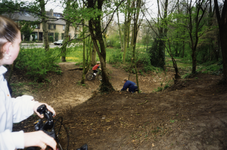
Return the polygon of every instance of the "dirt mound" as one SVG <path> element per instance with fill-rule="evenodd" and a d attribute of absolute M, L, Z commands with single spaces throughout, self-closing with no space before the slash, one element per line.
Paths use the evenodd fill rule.
<path fill-rule="evenodd" d="M 50 103 L 56 110 L 59 117 L 63 117 L 64 123 L 68 130 L 70 138 L 69 150 L 74 150 L 87 143 L 90 150 L 101 150 L 110 149 L 117 150 L 152 149 L 156 150 L 171 149 L 176 149 L 180 150 L 191 149 L 195 150 L 200 149 L 225 149 L 227 145 L 226 139 L 227 127 L 227 119 L 226 115 L 227 111 L 227 90 L 226 86 L 217 84 L 221 78 L 220 76 L 201 74 L 194 78 L 180 80 L 174 85 L 162 92 L 150 93 L 155 89 L 172 78 L 173 72 L 166 73 L 166 75 L 162 74 L 141 76 L 139 78 L 141 90 L 144 92 L 140 94 L 132 94 L 125 92 L 116 92 L 101 95 L 94 91 L 98 88 L 99 80 L 89 81 L 84 86 L 77 83 L 81 78 L 82 71 L 68 69 L 65 65 L 61 65 L 63 73 L 61 76 L 53 74 L 49 76 L 51 81 L 46 89 L 40 90 L 36 97 L 41 100 Z M 110 73 L 110 80 L 116 90 L 120 90 L 123 86 L 122 79 L 129 74 L 122 70 L 108 66 Z M 21 128 L 27 131 L 33 130 L 31 122 L 38 118 L 32 117 L 15 127 L 15 131 Z"/>

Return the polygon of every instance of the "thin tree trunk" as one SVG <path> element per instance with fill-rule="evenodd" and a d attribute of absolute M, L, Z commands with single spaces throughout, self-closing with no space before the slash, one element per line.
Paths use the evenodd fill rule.
<path fill-rule="evenodd" d="M 67 19 L 66 22 L 64 37 L 63 42 L 63 43 L 61 51 L 62 55 L 61 60 L 62 62 L 66 62 L 66 55 L 67 47 L 69 39 L 69 31 L 70 23 Z M 67 0 L 66 5 L 66 9 L 70 7 L 70 1 L 72 0 Z M 67 15 L 69 14 L 64 14 Z"/>
<path fill-rule="evenodd" d="M 43 29 L 43 35 L 44 47 L 46 51 L 49 51 L 49 44 L 48 35 L 47 22 L 46 17 L 45 4 L 44 0 L 39 0 L 40 4 L 41 12 L 42 16 L 41 17 Z"/>
<path fill-rule="evenodd" d="M 127 23 L 127 15 L 126 17 L 127 13 L 126 12 L 125 17 L 124 30 L 124 34 L 123 47 L 124 51 L 123 56 L 123 63 L 125 63 L 126 56 L 127 52 L 127 38 L 128 34 L 127 33 L 128 29 L 127 26 L 128 28 Z"/>
<path fill-rule="evenodd" d="M 91 60 L 91 64 L 93 67 L 96 63 L 96 50 L 97 52 L 95 45 L 93 44 L 92 52 L 91 55 L 92 55 Z"/>
<path fill-rule="evenodd" d="M 86 51 L 85 47 L 86 49 L 85 44 L 86 46 L 85 37 L 85 31 L 84 22 L 85 24 L 84 18 L 82 22 L 82 26 L 83 34 L 82 32 L 83 36 L 82 34 L 83 38 L 83 72 L 81 82 L 81 84 L 84 84 L 85 83 L 85 79 L 86 71 L 85 73 L 86 69 L 85 66 L 86 68 L 85 64 L 86 66 L 85 59 L 85 49 Z"/>
<path fill-rule="evenodd" d="M 123 50 L 123 44 L 122 35 L 120 23 L 119 18 L 119 13 L 117 9 L 117 15 L 118 25 L 119 37 L 121 48 L 122 52 Z"/>
<path fill-rule="evenodd" d="M 214 0 L 215 5 L 216 15 L 219 27 L 219 31 L 220 37 L 221 46 L 223 65 L 223 79 L 226 84 L 227 82 L 227 41 L 226 43 L 227 39 L 227 28 L 226 30 L 227 24 L 227 0 L 224 1 L 224 3 L 221 14 L 220 13 L 220 12 L 217 0 Z"/>

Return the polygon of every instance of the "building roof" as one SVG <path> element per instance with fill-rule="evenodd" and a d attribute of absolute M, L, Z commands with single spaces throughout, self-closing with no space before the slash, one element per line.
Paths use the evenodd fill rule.
<path fill-rule="evenodd" d="M 40 18 L 36 15 L 26 12 L 17 12 L 13 13 L 3 14 L 3 16 L 5 16 L 12 19 L 12 20 L 17 21 L 40 21 L 41 23 L 41 18 Z M 61 25 L 65 25 L 67 23 L 59 17 L 57 17 L 53 16 L 53 12 L 51 16 L 49 12 L 47 12 L 47 16 L 49 17 L 48 22 L 48 23 Z"/>

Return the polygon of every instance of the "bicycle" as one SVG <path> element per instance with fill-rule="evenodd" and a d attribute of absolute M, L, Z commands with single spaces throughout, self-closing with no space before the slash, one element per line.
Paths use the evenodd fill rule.
<path fill-rule="evenodd" d="M 63 117 L 61 117 L 55 120 L 53 118 L 53 113 L 49 111 L 46 107 L 47 106 L 43 104 L 37 108 L 37 112 L 41 113 L 39 114 L 44 114 L 44 119 L 46 119 L 45 121 L 41 119 L 37 120 L 34 124 L 35 129 L 36 131 L 41 130 L 47 134 L 48 135 L 54 138 L 57 143 L 57 149 L 60 150 L 68 150 L 69 142 L 69 135 L 67 130 L 63 124 Z M 62 136 L 62 131 L 61 129 L 62 125 L 65 130 L 67 137 L 66 146 L 62 146 L 60 142 L 63 142 L 61 141 L 66 139 L 64 137 L 60 137 Z M 88 150 L 88 148 L 87 143 L 80 148 L 76 150 Z M 40 149 L 39 147 L 29 147 L 25 150 L 35 150 Z M 46 150 L 52 150 L 52 148 L 48 146 L 47 146 Z M 59 123 L 61 124 L 58 124 Z M 59 130 L 56 130 L 57 129 Z"/>
<path fill-rule="evenodd" d="M 97 76 L 98 79 L 101 80 L 102 80 L 102 73 L 99 69 L 97 73 L 96 74 L 96 76 L 93 72 L 91 72 L 86 75 L 86 79 L 89 81 L 94 80 L 96 77 Z"/>

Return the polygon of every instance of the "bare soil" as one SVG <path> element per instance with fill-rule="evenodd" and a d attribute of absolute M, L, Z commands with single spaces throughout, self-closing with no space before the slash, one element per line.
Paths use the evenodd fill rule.
<path fill-rule="evenodd" d="M 63 117 L 63 122 L 68 132 L 70 138 L 69 145 L 69 150 L 75 150 L 87 142 L 89 150 L 163 150 L 167 149 L 176 150 L 218 150 L 227 149 L 227 87 L 219 83 L 221 76 L 217 76 L 205 74 L 199 74 L 193 78 L 186 79 L 182 79 L 175 83 L 171 82 L 174 72 L 170 70 L 165 73 L 152 73 L 139 76 L 139 85 L 142 93 L 138 94 L 132 94 L 128 92 L 119 92 L 123 85 L 122 80 L 129 74 L 121 69 L 115 68 L 108 64 L 107 66 L 111 82 L 116 91 L 108 94 L 99 94 L 97 91 L 99 87 L 100 80 L 86 81 L 85 85 L 79 84 L 82 74 L 82 70 L 75 70 L 75 63 L 60 63 L 63 75 L 49 74 L 48 77 L 51 82 L 44 85 L 34 96 L 38 101 L 45 102 L 54 107 L 57 113 L 57 117 Z M 33 122 L 39 118 L 33 116 L 19 124 L 15 125 L 14 130 L 34 131 Z M 162 92 L 152 92 L 160 86 L 164 87 L 167 83 L 173 85 Z M 62 145 L 65 145 L 67 137 L 66 133 L 62 128 Z M 13 82 L 18 82 L 18 75 L 14 74 Z M 135 82 L 135 77 L 133 74 L 131 80 Z"/>

